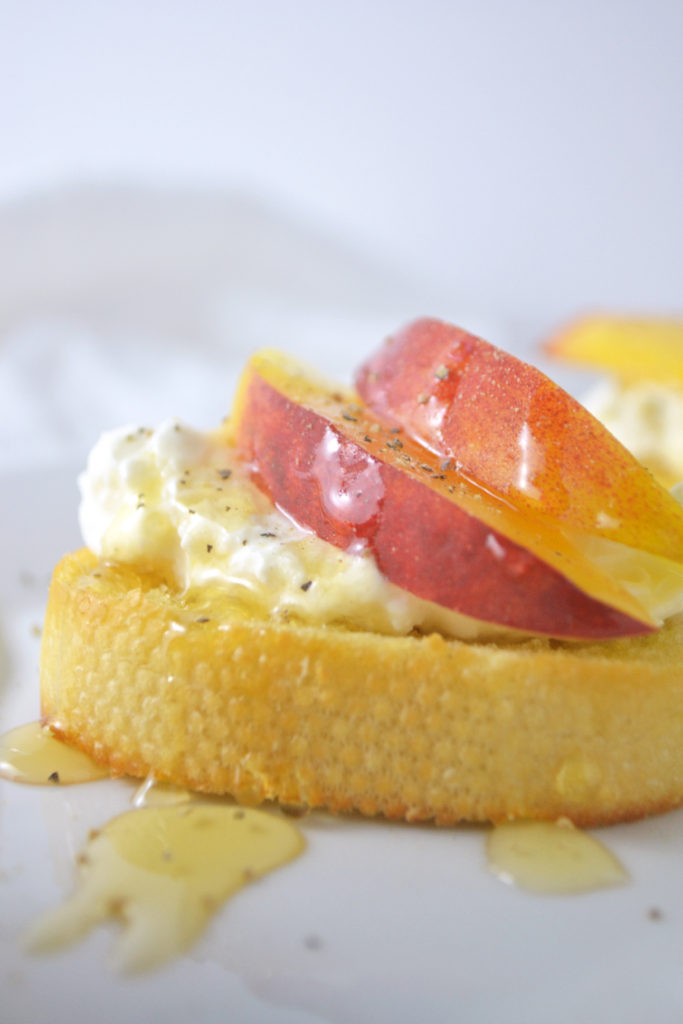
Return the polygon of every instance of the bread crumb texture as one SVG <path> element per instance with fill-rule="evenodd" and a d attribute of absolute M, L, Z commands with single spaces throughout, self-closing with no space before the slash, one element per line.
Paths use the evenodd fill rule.
<path fill-rule="evenodd" d="M 439 823 L 568 818 L 583 826 L 633 819 L 683 803 L 683 615 L 669 621 L 662 631 L 649 637 L 585 644 L 538 640 L 512 644 L 458 642 L 437 635 L 398 637 L 255 620 L 215 592 L 195 600 L 130 567 L 101 563 L 85 549 L 65 557 L 54 572 L 44 628 L 41 663 L 41 711 L 56 733 L 110 767 L 113 774 L 147 775 L 209 793 L 228 793 L 247 805 L 274 799 L 284 804 Z"/>

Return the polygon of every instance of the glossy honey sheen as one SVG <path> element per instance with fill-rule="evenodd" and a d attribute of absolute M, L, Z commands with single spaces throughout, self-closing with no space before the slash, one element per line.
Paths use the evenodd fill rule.
<path fill-rule="evenodd" d="M 198 804 L 148 807 L 123 813 L 95 832 L 78 858 L 80 872 L 78 889 L 67 902 L 42 916 L 27 933 L 26 944 L 34 953 L 58 949 L 84 936 L 94 925 L 113 917 L 124 925 L 116 949 L 116 965 L 129 972 L 156 967 L 189 948 L 199 936 L 215 911 L 241 887 L 295 858 L 304 848 L 303 836 L 291 822 L 272 814 L 236 806 Z"/>
<path fill-rule="evenodd" d="M 396 434 L 341 394 L 317 389 L 316 378 L 287 358 L 268 352 L 255 355 L 243 378 L 236 407 L 227 436 L 254 470 L 254 478 L 277 506 L 302 525 L 341 549 L 368 550 L 387 579 L 424 599 L 482 621 L 535 634 L 584 639 L 646 633 L 655 625 L 645 607 L 605 572 L 548 519 L 523 513 L 472 483 L 454 469 L 442 468 L 440 460 L 404 434 Z"/>
<path fill-rule="evenodd" d="M 550 894 L 565 894 L 581 892 L 622 884 L 627 880 L 627 873 L 614 855 L 601 843 L 587 833 L 577 829 L 568 821 L 548 822 L 516 821 L 496 826 L 489 834 L 487 844 L 487 856 L 489 867 L 503 882 L 536 892 Z"/>
<path fill-rule="evenodd" d="M 36 721 L 19 726 L 0 736 L 0 777 L 17 782 L 32 784 L 59 785 L 87 782 L 107 777 L 109 773 L 107 768 L 94 762 L 88 755 L 58 739 L 49 728 Z"/>

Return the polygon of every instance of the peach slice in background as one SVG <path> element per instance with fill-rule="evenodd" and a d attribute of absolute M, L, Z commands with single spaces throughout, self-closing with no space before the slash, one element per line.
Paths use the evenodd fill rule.
<path fill-rule="evenodd" d="M 387 424 L 399 425 L 442 459 L 450 459 L 464 475 L 524 511 L 551 518 L 576 534 L 594 535 L 678 563 L 683 563 L 683 508 L 596 418 L 538 369 L 458 328 L 434 319 L 420 319 L 395 334 L 360 368 L 355 381 L 363 401 Z"/>
<path fill-rule="evenodd" d="M 683 320 L 597 316 L 589 316 L 577 320 L 562 329 L 544 345 L 549 355 L 603 372 L 603 380 L 587 392 L 585 403 L 588 409 L 648 468 L 664 487 L 671 489 L 683 480 Z"/>
<path fill-rule="evenodd" d="M 571 323 L 548 341 L 545 348 L 550 355 L 595 368 L 607 370 L 626 382 L 647 380 L 683 389 L 683 319 L 645 318 L 606 316 L 586 316 Z"/>
<path fill-rule="evenodd" d="M 603 638 L 649 632 L 656 624 L 645 607 L 612 577 L 583 555 L 551 521 L 528 515 L 485 491 L 401 431 L 384 425 L 360 405 L 356 395 L 327 382 L 283 354 L 267 349 L 253 356 L 242 377 L 231 417 L 222 434 L 252 467 L 254 479 L 284 513 L 323 539 L 345 550 L 371 553 L 387 580 L 422 598 L 478 620 L 528 632 L 573 639 Z"/>

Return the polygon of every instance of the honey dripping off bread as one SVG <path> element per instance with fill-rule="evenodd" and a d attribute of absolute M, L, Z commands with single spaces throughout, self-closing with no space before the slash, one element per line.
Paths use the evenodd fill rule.
<path fill-rule="evenodd" d="M 136 545 L 111 545 L 96 553 L 86 548 L 66 556 L 54 571 L 44 627 L 41 663 L 42 714 L 56 732 L 120 774 L 147 775 L 209 793 L 227 793 L 248 804 L 272 799 L 288 805 L 438 822 L 568 818 L 585 825 L 630 820 L 683 803 L 683 614 L 669 614 L 661 628 L 653 621 L 659 606 L 649 608 L 590 565 L 573 546 L 573 534 L 524 512 L 503 513 L 494 496 L 489 501 L 412 438 L 369 412 L 354 394 L 329 390 L 272 352 L 255 356 L 244 376 L 230 424 L 212 442 L 249 466 L 262 491 L 319 537 L 335 558 L 378 563 L 393 589 L 415 580 L 419 618 L 387 623 L 379 617 L 370 629 L 351 617 L 307 618 L 296 602 L 269 610 L 245 584 L 246 599 L 215 583 L 215 562 L 205 577 L 187 576 L 193 546 L 212 556 L 228 544 L 232 568 L 244 542 L 205 532 L 203 497 L 187 467 L 180 475 L 173 515 L 180 546 L 165 559 L 169 524 L 149 535 L 137 525 Z M 402 502 L 412 519 L 426 506 L 425 545 L 433 544 L 437 528 L 456 549 L 464 532 L 471 564 L 456 584 L 430 581 L 414 551 L 405 550 L 405 537 L 382 536 L 382 517 Z M 663 569 L 659 587 L 671 612 L 671 580 L 680 570 L 656 553 L 657 537 L 647 536 L 643 564 Z M 428 628 L 437 597 L 452 601 L 447 609 L 467 640 Z M 232 470 L 213 460 L 204 471 L 220 499 Z M 321 495 L 304 486 L 293 508 L 286 505 L 291 467 Z M 316 581 L 296 578 L 292 585 L 301 597 L 314 594 Z M 547 607 L 564 595 L 569 609 L 556 607 L 557 631 L 549 624 Z M 127 521 L 135 524 L 148 498 L 140 496 Z M 450 557 L 443 543 L 431 575 Z M 355 536 L 365 554 L 345 554 Z M 461 531 L 445 532 L 450 516 Z M 550 537 L 554 553 L 543 558 Z M 435 380 L 446 379 L 439 362 Z M 537 592 L 524 593 L 530 579 Z M 148 521 L 158 526 L 157 508 Z"/>

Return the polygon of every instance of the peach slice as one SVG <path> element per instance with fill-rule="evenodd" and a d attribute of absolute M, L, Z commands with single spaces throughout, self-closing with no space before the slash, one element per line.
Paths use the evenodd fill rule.
<path fill-rule="evenodd" d="M 587 316 L 574 321 L 547 342 L 545 348 L 548 354 L 589 366 L 610 371 L 626 382 L 646 380 L 683 388 L 683 320 L 656 318 L 635 318 L 608 316 Z"/>
<path fill-rule="evenodd" d="M 251 464 L 255 481 L 288 516 L 339 548 L 374 555 L 380 570 L 392 582 L 418 596 L 473 618 L 519 630 L 565 638 L 600 638 L 649 632 L 655 625 L 644 607 L 615 581 L 590 562 L 549 522 L 522 513 L 475 485 L 400 431 L 384 426 L 358 403 L 357 395 L 328 384 L 296 362 L 267 349 L 253 356 L 243 375 L 230 421 L 223 427 L 223 436 Z"/>
<path fill-rule="evenodd" d="M 361 397 L 385 423 L 403 426 L 416 439 L 443 458 L 452 459 L 460 472 L 521 509 L 559 521 L 575 532 L 595 535 L 677 562 L 683 562 L 683 508 L 611 434 L 571 396 L 539 370 L 459 328 L 431 319 L 422 319 L 395 334 L 360 369 L 355 380 Z"/>

